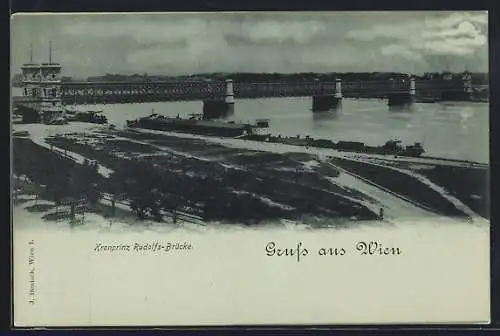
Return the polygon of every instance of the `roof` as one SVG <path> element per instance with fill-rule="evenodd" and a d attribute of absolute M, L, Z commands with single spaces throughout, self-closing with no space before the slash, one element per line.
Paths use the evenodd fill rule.
<path fill-rule="evenodd" d="M 21 68 L 28 69 L 48 68 L 62 68 L 62 66 L 58 63 L 26 63 L 22 65 Z"/>

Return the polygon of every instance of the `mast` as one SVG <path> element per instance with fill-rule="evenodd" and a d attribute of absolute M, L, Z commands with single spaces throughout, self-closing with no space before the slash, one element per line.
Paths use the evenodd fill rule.
<path fill-rule="evenodd" d="M 53 63 L 52 62 L 52 41 L 49 41 L 49 64 Z"/>
<path fill-rule="evenodd" d="M 34 44 L 30 43 L 30 48 L 29 53 L 30 59 L 30 63 L 33 63 L 33 45 Z"/>

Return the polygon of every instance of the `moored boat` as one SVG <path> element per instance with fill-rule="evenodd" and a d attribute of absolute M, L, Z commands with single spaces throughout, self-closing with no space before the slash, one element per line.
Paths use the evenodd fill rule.
<path fill-rule="evenodd" d="M 204 135 L 228 137 L 237 137 L 246 136 L 252 134 L 258 134 L 259 130 L 265 129 L 269 127 L 269 122 L 266 120 L 257 120 L 256 124 L 244 123 L 235 121 L 209 120 L 203 119 L 203 114 L 191 114 L 189 118 L 181 118 L 179 114 L 177 117 L 166 117 L 153 112 L 150 116 L 132 120 L 126 120 L 127 127 L 132 128 L 141 128 L 162 131 L 166 131 Z"/>
<path fill-rule="evenodd" d="M 132 128 L 141 128 L 162 131 L 168 131 L 206 135 L 229 137 L 236 137 L 252 133 L 252 125 L 246 124 L 214 120 L 206 120 L 195 118 L 184 119 L 179 116 L 175 118 L 162 116 L 154 113 L 149 116 L 133 120 L 127 120 L 127 127 Z"/>

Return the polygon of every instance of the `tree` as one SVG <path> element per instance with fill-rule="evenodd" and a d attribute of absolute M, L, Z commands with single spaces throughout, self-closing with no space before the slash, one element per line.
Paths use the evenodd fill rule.
<path fill-rule="evenodd" d="M 177 213 L 182 206 L 185 206 L 188 201 L 189 197 L 191 193 L 190 189 L 186 188 L 187 186 L 182 176 L 173 174 L 170 172 L 164 172 L 162 175 L 161 187 L 160 192 L 160 205 L 162 209 L 168 212 L 172 213 L 174 223 L 178 222 L 177 221 Z"/>
<path fill-rule="evenodd" d="M 102 197 L 98 182 L 100 176 L 98 170 L 98 165 L 95 161 L 93 162 L 88 162 L 86 167 L 84 165 L 85 173 L 84 178 L 88 181 L 85 188 L 84 193 L 88 198 L 89 202 L 92 206 L 95 206 L 101 197 Z"/>
<path fill-rule="evenodd" d="M 133 212 L 141 221 L 152 215 L 156 220 L 161 220 L 160 207 L 160 199 L 158 189 L 161 183 L 158 172 L 146 163 L 135 160 L 131 160 L 129 164 L 125 166 L 119 171 L 113 173 L 110 179 L 112 187 L 112 192 L 117 195 L 122 195 L 130 200 L 130 207 Z"/>

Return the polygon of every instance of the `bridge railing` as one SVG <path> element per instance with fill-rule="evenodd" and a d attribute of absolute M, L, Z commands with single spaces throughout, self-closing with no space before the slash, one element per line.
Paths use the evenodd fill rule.
<path fill-rule="evenodd" d="M 225 83 L 211 82 L 156 82 L 134 83 L 72 83 L 62 86 L 62 95 L 64 98 L 73 97 L 77 100 L 81 97 L 85 97 L 89 99 L 105 100 L 122 99 L 129 97 L 133 100 L 142 97 L 148 101 L 161 100 L 183 100 L 202 99 L 206 97 L 215 96 L 223 97 L 225 94 Z"/>
<path fill-rule="evenodd" d="M 257 83 L 235 83 L 234 88 L 235 98 L 269 97 L 304 96 L 309 96 L 321 93 L 335 93 L 335 83 L 298 82 L 288 82 L 284 83 L 270 82 L 261 82 Z"/>
<path fill-rule="evenodd" d="M 77 97 L 82 96 L 89 97 L 94 96 L 98 97 L 127 96 L 146 96 L 150 99 L 169 99 L 174 100 L 216 98 L 224 98 L 226 91 L 226 82 L 151 82 L 139 83 L 79 82 L 67 83 L 61 87 L 63 96 Z M 307 96 L 321 94 L 334 94 L 336 90 L 336 82 L 321 82 L 317 81 L 301 82 L 280 82 L 234 83 L 234 94 L 236 98 L 274 96 Z M 346 93 L 372 91 L 389 92 L 397 90 L 409 90 L 409 83 L 378 81 L 364 82 L 342 83 L 342 91 Z"/>

